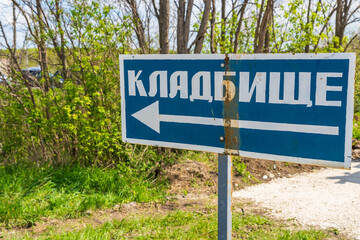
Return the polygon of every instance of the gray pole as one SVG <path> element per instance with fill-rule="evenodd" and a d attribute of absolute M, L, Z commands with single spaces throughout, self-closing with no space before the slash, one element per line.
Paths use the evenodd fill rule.
<path fill-rule="evenodd" d="M 219 154 L 218 157 L 218 240 L 231 240 L 232 228 L 232 222 L 231 203 L 232 191 L 231 187 L 232 181 L 232 160 L 230 155 Z"/>

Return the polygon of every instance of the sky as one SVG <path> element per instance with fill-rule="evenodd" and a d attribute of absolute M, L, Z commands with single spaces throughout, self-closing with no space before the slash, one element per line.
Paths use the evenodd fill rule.
<path fill-rule="evenodd" d="M 9 38 L 9 40 L 12 44 L 13 41 L 12 32 L 13 13 L 12 15 L 12 5 L 11 0 L 0 0 L 0 20 L 4 26 L 6 33 L 6 34 Z M 17 28 L 21 31 L 17 31 L 17 45 L 18 47 L 22 47 L 24 43 L 25 37 L 25 32 L 21 30 L 21 25 L 24 24 L 24 19 L 23 19 L 20 14 L 17 20 Z M 0 44 L 4 44 L 2 40 L 0 40 Z M 1 37 L 3 35 L 1 34 L 0 34 Z"/>

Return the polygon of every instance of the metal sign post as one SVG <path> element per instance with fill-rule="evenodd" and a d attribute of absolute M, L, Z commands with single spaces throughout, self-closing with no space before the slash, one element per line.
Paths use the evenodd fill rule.
<path fill-rule="evenodd" d="M 232 201 L 232 160 L 230 155 L 219 154 L 218 157 L 218 240 L 231 240 L 232 228 L 232 215 L 231 211 Z"/>

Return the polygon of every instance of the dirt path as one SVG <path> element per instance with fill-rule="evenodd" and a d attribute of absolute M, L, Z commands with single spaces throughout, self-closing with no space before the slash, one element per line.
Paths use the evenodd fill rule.
<path fill-rule="evenodd" d="M 276 179 L 268 183 L 246 188 L 242 190 L 233 193 L 233 198 L 241 198 L 250 199 L 263 206 L 270 209 L 272 214 L 276 217 L 287 219 L 295 218 L 301 225 L 311 225 L 318 226 L 322 228 L 335 228 L 353 238 L 360 240 L 360 162 L 352 162 L 352 171 L 335 169 L 322 169 L 315 172 L 299 174 L 289 178 L 282 178 Z"/>

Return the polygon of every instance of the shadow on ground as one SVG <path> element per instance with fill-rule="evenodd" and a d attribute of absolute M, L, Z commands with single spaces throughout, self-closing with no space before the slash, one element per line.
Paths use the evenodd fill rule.
<path fill-rule="evenodd" d="M 344 175 L 340 176 L 329 177 L 326 179 L 334 179 L 339 181 L 335 182 L 339 184 L 344 184 L 348 182 L 351 183 L 353 183 L 360 184 L 360 171 L 358 171 L 353 173 L 347 172 L 345 172 Z M 357 166 L 352 166 L 353 170 L 355 168 L 360 168 L 360 164 L 355 165 Z"/>

